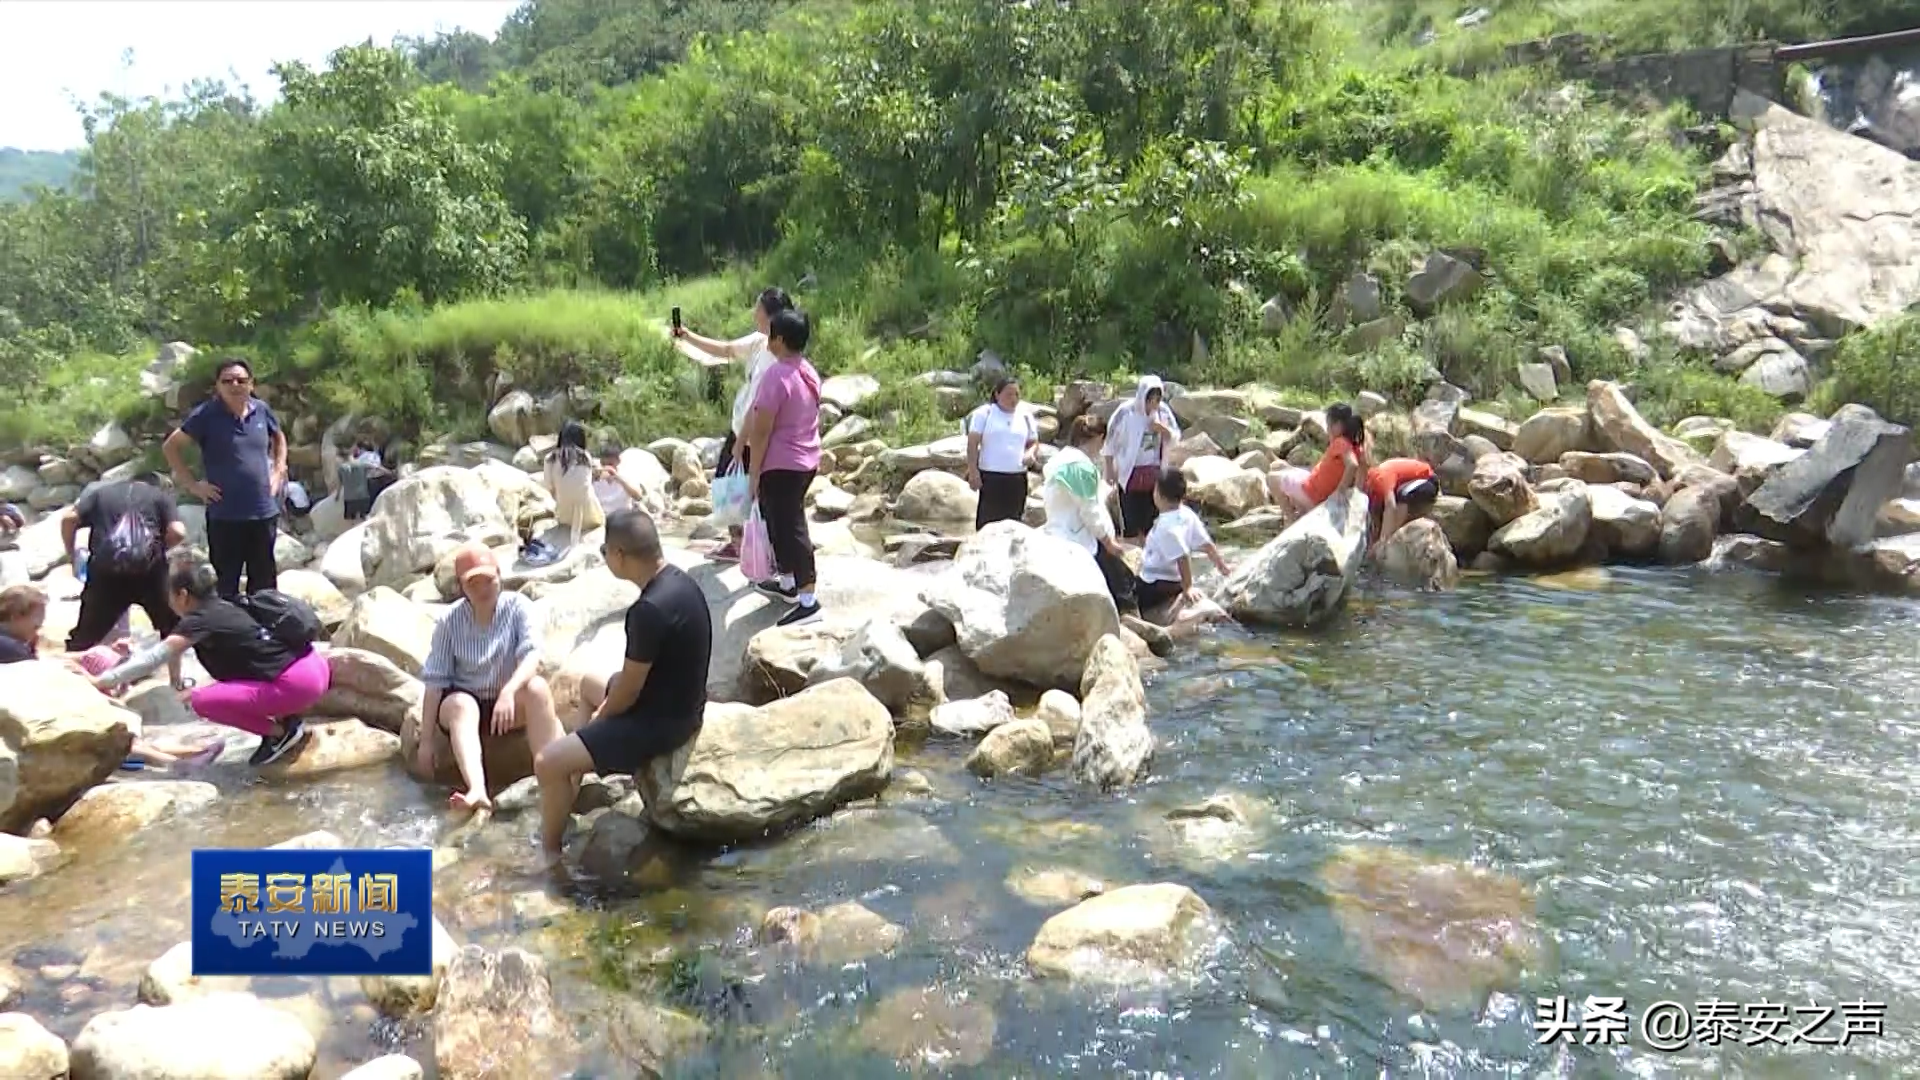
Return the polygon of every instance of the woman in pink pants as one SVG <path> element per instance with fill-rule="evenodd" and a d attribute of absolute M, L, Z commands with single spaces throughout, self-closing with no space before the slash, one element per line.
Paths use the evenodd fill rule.
<path fill-rule="evenodd" d="M 247 611 L 217 595 L 217 576 L 210 565 L 195 561 L 176 564 L 169 573 L 169 604 L 182 619 L 167 637 L 95 678 L 94 684 L 106 692 L 143 678 L 189 648 L 214 681 L 189 691 L 188 700 L 194 712 L 205 719 L 261 736 L 261 744 L 249 760 L 256 768 L 279 760 L 302 744 L 307 731 L 299 715 L 317 703 L 330 687 L 330 669 L 325 657 L 310 645 L 296 649 L 267 632 Z"/>

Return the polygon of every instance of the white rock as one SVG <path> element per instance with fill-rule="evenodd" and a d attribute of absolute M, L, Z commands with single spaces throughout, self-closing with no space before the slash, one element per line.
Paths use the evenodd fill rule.
<path fill-rule="evenodd" d="M 1236 618 L 1247 622 L 1286 625 L 1309 625 L 1322 621 L 1338 609 L 1344 601 L 1365 553 L 1369 525 L 1366 494 L 1357 488 L 1342 495 L 1337 494 L 1309 512 L 1258 551 L 1242 560 L 1218 592 L 1218 603 Z"/>

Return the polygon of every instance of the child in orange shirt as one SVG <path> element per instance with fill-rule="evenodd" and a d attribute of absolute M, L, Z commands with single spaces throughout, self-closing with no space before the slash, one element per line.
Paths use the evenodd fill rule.
<path fill-rule="evenodd" d="M 1313 470 L 1282 464 L 1271 470 L 1267 478 L 1269 492 L 1273 501 L 1296 515 L 1309 511 L 1340 491 L 1347 490 L 1363 480 L 1366 469 L 1366 436 L 1362 420 L 1347 403 L 1341 402 L 1327 407 L 1326 416 L 1329 446 Z"/>

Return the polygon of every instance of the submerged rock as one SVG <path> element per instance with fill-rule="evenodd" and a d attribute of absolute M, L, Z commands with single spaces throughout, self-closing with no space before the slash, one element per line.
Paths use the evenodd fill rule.
<path fill-rule="evenodd" d="M 1242 561 L 1219 590 L 1218 602 L 1236 618 L 1249 623 L 1284 625 L 1311 625 L 1328 619 L 1344 601 L 1364 555 L 1368 530 L 1367 495 L 1357 489 L 1333 497 L 1303 516 L 1279 536 Z"/>
<path fill-rule="evenodd" d="M 547 1075 L 566 1071 L 554 1058 L 566 1056 L 573 1047 L 565 1025 L 555 1009 L 550 982 L 542 959 L 516 947 L 493 952 L 471 944 L 460 951 L 447 968 L 433 1012 L 435 1055 L 441 1080 L 491 1080 L 496 1077 Z"/>
<path fill-rule="evenodd" d="M 72 1043 L 71 1074 L 83 1080 L 306 1080 L 318 1059 L 315 1040 L 301 1021 L 290 1013 L 268 1006 L 250 994 L 219 993 L 164 1007 L 144 1005 L 102 1013 L 89 1021 Z"/>
<path fill-rule="evenodd" d="M 891 952 L 905 939 L 905 931 L 857 902 L 845 902 L 828 906 L 817 914 L 793 907 L 779 907 L 768 911 L 761 921 L 760 936 L 762 941 L 770 944 L 789 943 L 810 962 L 837 966 L 864 960 Z"/>
<path fill-rule="evenodd" d="M 700 735 L 669 758 L 657 759 L 637 781 L 652 825 L 686 839 L 725 843 L 747 839 L 822 816 L 853 800 L 874 795 L 884 787 L 893 765 L 893 722 L 884 706 L 853 679 L 838 679 L 760 708 L 728 703 L 709 703 Z"/>
<path fill-rule="evenodd" d="M 1043 923 L 1027 953 L 1028 964 L 1037 975 L 1089 984 L 1115 986 L 1160 985 L 1192 975 L 1212 947 L 1217 930 L 1211 910 L 1193 890 L 1175 883 L 1127 886 L 1084 901 Z"/>
<path fill-rule="evenodd" d="M 959 649 L 986 675 L 1018 681 L 1040 688 L 1076 688 L 1094 645 L 1103 635 L 1118 633 L 1118 615 L 1099 569 L 1083 550 L 1067 541 L 1016 522 L 998 522 L 977 534 L 963 545 L 951 570 L 922 593 L 922 600 L 954 624 Z"/>
<path fill-rule="evenodd" d="M 965 991 L 908 987 L 889 993 L 860 1023 L 854 1038 L 860 1047 L 890 1059 L 913 1072 L 961 1067 L 970 1068 L 983 1064 L 991 1054 L 997 1028 L 994 1012 L 988 1005 L 970 999 Z"/>
<path fill-rule="evenodd" d="M 1067 907 L 1089 898 L 1103 894 L 1107 887 L 1100 879 L 1073 870 L 1057 869 L 1036 870 L 1028 867 L 1015 870 L 1004 880 L 1007 890 L 1026 903 L 1041 907 Z"/>
<path fill-rule="evenodd" d="M 1493 989 L 1514 985 L 1523 969 L 1537 962 L 1543 947 L 1530 892 L 1515 880 L 1462 863 L 1424 857 L 1391 848 L 1354 844 L 1343 848 L 1321 870 L 1320 878 L 1336 918 L 1369 968 L 1380 978 L 1429 1009 L 1453 1009 L 1477 1007 Z"/>
<path fill-rule="evenodd" d="M 213 784 L 197 781 L 136 781 L 104 784 L 88 791 L 56 823 L 56 836 L 64 842 L 83 840 L 98 841 L 137 832 L 170 815 L 187 813 L 209 805 L 219 797 L 219 790 Z"/>

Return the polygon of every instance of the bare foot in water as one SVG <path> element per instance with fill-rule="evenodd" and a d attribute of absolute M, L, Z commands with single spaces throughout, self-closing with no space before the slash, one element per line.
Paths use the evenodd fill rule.
<path fill-rule="evenodd" d="M 455 791 L 449 798 L 450 805 L 457 810 L 469 812 L 491 811 L 492 807 L 490 799 L 484 791 L 477 791 L 461 792 Z"/>

